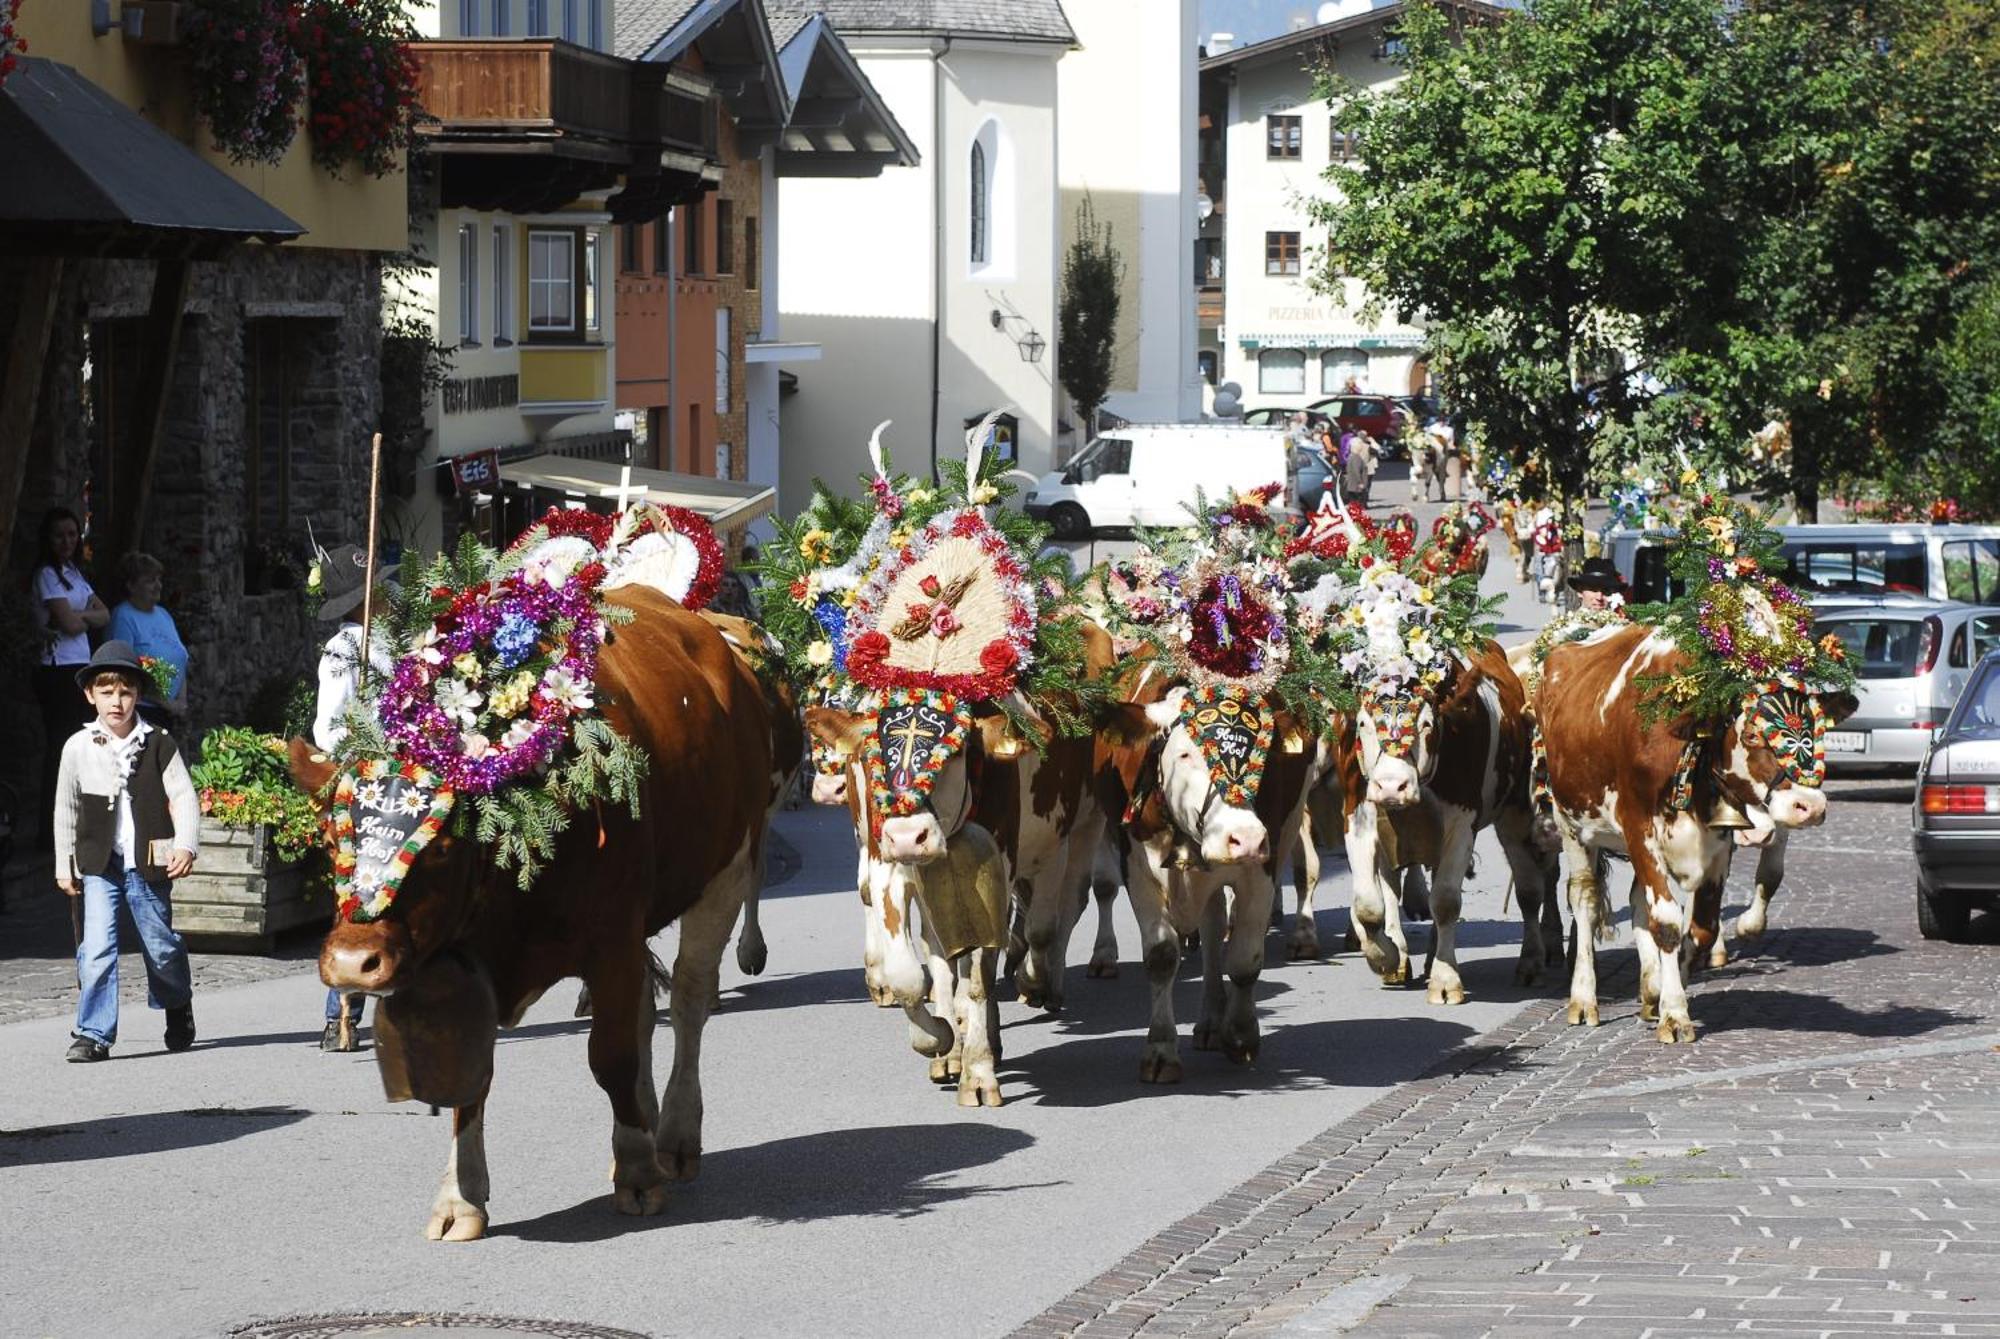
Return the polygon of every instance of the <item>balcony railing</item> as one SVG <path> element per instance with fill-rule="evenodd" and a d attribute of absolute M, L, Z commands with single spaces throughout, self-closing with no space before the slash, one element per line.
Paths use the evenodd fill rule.
<path fill-rule="evenodd" d="M 623 147 L 633 140 L 632 82 L 629 62 L 565 42 L 537 38 L 533 40 L 428 41 L 411 44 L 419 65 L 419 101 L 436 124 L 423 127 L 424 132 L 448 138 L 528 138 L 583 141 Z"/>

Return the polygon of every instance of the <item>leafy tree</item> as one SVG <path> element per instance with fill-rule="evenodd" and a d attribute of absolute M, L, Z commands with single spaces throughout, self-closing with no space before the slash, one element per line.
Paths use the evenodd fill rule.
<path fill-rule="evenodd" d="M 1439 0 L 1414 0 L 1401 19 L 1406 79 L 1374 94 L 1324 79 L 1339 127 L 1361 137 L 1362 163 L 1329 169 L 1336 193 L 1314 207 L 1329 236 L 1317 282 L 1330 290 L 1360 279 L 1375 301 L 1428 324 L 1443 392 L 1482 426 L 1488 447 L 1528 468 L 1540 491 L 1580 508 L 1595 455 L 1614 439 L 1628 451 L 1636 438 L 1663 443 L 1687 425 L 1679 405 L 1655 405 L 1661 387 L 1645 351 L 1675 342 L 1700 319 L 1702 296 L 1729 277 L 1687 257 L 1723 257 L 1729 224 L 1709 207 L 1729 178 L 1731 98 L 1710 74 L 1726 41 L 1712 0 L 1534 0 L 1518 15 Z"/>
<path fill-rule="evenodd" d="M 1059 373 L 1061 382 L 1085 422 L 1086 436 L 1093 435 L 1097 412 L 1107 398 L 1116 364 L 1115 340 L 1121 300 L 1119 291 L 1125 272 L 1123 258 L 1115 246 L 1111 224 L 1098 224 L 1088 192 L 1077 210 L 1076 236 L 1067 249 L 1063 270 L 1059 316 Z"/>

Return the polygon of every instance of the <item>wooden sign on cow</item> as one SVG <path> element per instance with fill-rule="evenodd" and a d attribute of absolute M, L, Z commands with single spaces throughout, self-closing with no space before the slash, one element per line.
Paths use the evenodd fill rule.
<path fill-rule="evenodd" d="M 344 919 L 366 921 L 379 917 L 392 903 L 416 855 L 433 839 L 453 807 L 455 794 L 426 769 L 412 764 L 369 759 L 342 773 L 335 792 L 331 818 L 335 839 L 334 866 L 337 912 Z"/>

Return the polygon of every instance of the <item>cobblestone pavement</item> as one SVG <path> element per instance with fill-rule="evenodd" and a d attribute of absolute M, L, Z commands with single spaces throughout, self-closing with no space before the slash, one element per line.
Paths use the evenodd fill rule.
<path fill-rule="evenodd" d="M 1574 1332 L 1591 1336 L 2000 1334 L 2000 1025 L 1993 1001 L 2000 916 L 1974 919 L 1975 945 L 1926 944 L 1915 931 L 1906 782 L 1836 782 L 1828 826 L 1795 840 L 1769 932 L 1692 990 L 1698 1043 L 1666 1048 L 1636 1022 L 1636 962 L 1628 940 L 1600 959 L 1603 1027 L 1566 1027 L 1561 1000 L 1540 1003 L 1144 1244 L 1116 1266 L 1020 1328 L 1022 1336 L 1245 1335 L 1522 1336 Z M 1730 892 L 1745 897 L 1751 863 L 1743 860 Z"/>

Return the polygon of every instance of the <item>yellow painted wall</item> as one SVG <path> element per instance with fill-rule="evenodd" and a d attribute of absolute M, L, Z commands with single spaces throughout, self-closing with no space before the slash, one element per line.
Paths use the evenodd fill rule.
<path fill-rule="evenodd" d="M 520 348 L 520 399 L 524 406 L 532 402 L 568 403 L 609 399 L 607 350 L 602 346 L 530 346 Z"/>
<path fill-rule="evenodd" d="M 235 164 L 213 147 L 191 106 L 187 52 L 180 47 L 147 45 L 126 40 L 117 29 L 100 37 L 92 32 L 89 0 L 38 0 L 22 7 L 16 26 L 33 56 L 65 63 L 169 133 L 191 145 L 200 156 L 308 229 L 307 236 L 287 245 L 400 252 L 408 247 L 406 181 L 401 169 L 381 178 L 369 178 L 353 168 L 337 179 L 311 162 L 309 139 L 303 126 L 283 159 L 277 165 Z M 123 4 L 112 0 L 113 19 Z"/>

